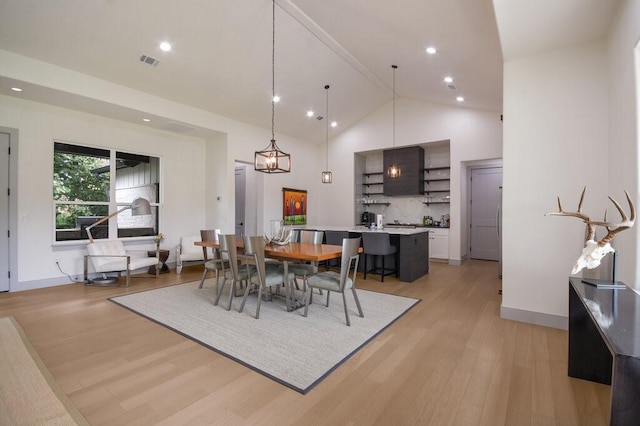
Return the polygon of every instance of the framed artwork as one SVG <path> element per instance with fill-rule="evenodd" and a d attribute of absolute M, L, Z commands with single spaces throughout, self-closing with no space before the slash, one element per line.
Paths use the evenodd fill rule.
<path fill-rule="evenodd" d="M 306 225 L 307 221 L 307 213 L 308 199 L 306 190 L 302 190 L 287 188 L 283 188 L 283 219 L 285 225 Z"/>

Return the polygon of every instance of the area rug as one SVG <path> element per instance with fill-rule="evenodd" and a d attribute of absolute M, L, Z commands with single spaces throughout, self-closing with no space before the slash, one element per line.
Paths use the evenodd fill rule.
<path fill-rule="evenodd" d="M 341 364 L 415 305 L 420 300 L 362 290 L 357 290 L 364 313 L 364 318 L 359 317 L 352 294 L 347 292 L 347 301 L 352 326 L 346 326 L 341 294 L 332 294 L 329 308 L 324 306 L 324 296 L 314 295 L 314 302 L 309 308 L 308 317 L 302 317 L 303 309 L 287 313 L 284 298 L 274 297 L 271 302 L 262 301 L 259 320 L 254 318 L 257 296 L 251 294 L 242 313 L 237 311 L 241 301 L 240 297 L 234 298 L 232 311 L 225 310 L 229 296 L 223 294 L 220 305 L 214 306 L 215 279 L 208 279 L 200 290 L 198 281 L 111 298 L 110 300 L 185 336 L 270 378 L 301 393 L 306 393 Z"/>
<path fill-rule="evenodd" d="M 88 425 L 86 421 L 64 393 L 39 357 L 20 326 L 13 317 L 2 317 L 0 323 L 0 424 L 7 425 Z"/>

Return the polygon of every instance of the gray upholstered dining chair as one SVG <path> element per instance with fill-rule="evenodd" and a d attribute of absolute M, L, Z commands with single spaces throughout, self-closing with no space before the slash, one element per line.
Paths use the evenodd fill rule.
<path fill-rule="evenodd" d="M 389 233 L 383 232 L 363 232 L 362 234 L 364 261 L 364 279 L 366 279 L 368 273 L 380 274 L 382 283 L 385 276 L 395 274 L 397 277 L 398 271 L 397 247 L 390 244 L 390 237 Z M 394 268 L 385 267 L 385 258 L 390 255 L 394 255 Z M 367 256 L 372 254 L 372 267 L 368 269 Z M 381 257 L 381 266 L 377 267 L 377 258 Z"/>
<path fill-rule="evenodd" d="M 351 289 L 360 316 L 364 318 L 364 315 L 357 294 L 355 286 L 359 256 L 360 237 L 344 239 L 342 245 L 341 268 L 339 273 L 334 271 L 328 271 L 320 272 L 308 278 L 307 283 L 307 289 L 305 293 L 305 306 L 304 315 L 306 318 L 308 311 L 308 307 L 312 300 L 312 291 L 314 288 L 327 290 L 327 297 L 326 306 L 329 306 L 329 298 L 330 292 L 342 293 L 346 321 L 346 325 L 350 326 L 350 322 L 345 292 Z"/>
<path fill-rule="evenodd" d="M 288 268 L 289 272 L 293 272 L 296 277 L 301 277 L 303 281 L 303 290 L 305 289 L 306 283 L 309 276 L 318 273 L 318 266 L 317 262 L 311 262 L 309 263 L 289 263 Z M 300 232 L 300 243 L 322 244 L 324 237 L 324 231 L 302 230 Z M 296 286 L 299 290 L 299 287 L 296 280 Z"/>
<path fill-rule="evenodd" d="M 203 274 L 200 283 L 199 288 L 202 288 L 209 271 L 215 271 L 216 287 L 217 288 L 219 281 L 220 272 L 223 272 L 225 268 L 228 268 L 228 262 L 222 260 L 219 255 L 217 249 L 209 250 L 205 247 L 202 247 L 205 262 Z M 202 242 L 219 242 L 219 236 L 220 232 L 219 228 L 214 230 L 201 230 L 200 233 Z M 208 259 L 210 255 L 212 259 Z"/>
<path fill-rule="evenodd" d="M 246 287 L 241 305 L 239 309 L 240 314 L 243 310 L 253 284 L 257 287 L 258 296 L 255 315 L 258 320 L 260 311 L 261 301 L 264 292 L 270 291 L 272 287 L 276 287 L 285 284 L 287 307 L 289 306 L 289 290 L 295 277 L 294 273 L 290 272 L 286 278 L 281 270 L 267 267 L 264 254 L 265 246 L 265 239 L 261 236 L 244 236 L 244 254 L 252 259 L 255 265 L 244 265 L 248 268 L 253 267 L 246 271 L 250 279 Z"/>
<path fill-rule="evenodd" d="M 225 262 L 224 277 L 221 285 L 216 284 L 216 297 L 214 305 L 218 305 L 224 287 L 227 280 L 231 281 L 227 310 L 231 309 L 232 302 L 236 292 L 236 287 L 243 283 L 247 283 L 254 266 L 250 265 L 245 268 L 239 262 L 236 243 L 236 236 L 232 234 L 219 235 L 220 256 Z"/>

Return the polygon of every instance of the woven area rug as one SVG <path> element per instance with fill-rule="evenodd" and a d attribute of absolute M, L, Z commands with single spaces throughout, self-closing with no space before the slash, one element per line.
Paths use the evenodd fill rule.
<path fill-rule="evenodd" d="M 261 303 L 260 319 L 254 319 L 257 296 L 251 294 L 242 313 L 237 311 L 241 301 L 240 297 L 234 298 L 231 312 L 225 309 L 228 299 L 227 293 L 223 295 L 219 306 L 213 306 L 215 280 L 209 278 L 202 289 L 198 288 L 199 282 L 193 282 L 111 298 L 110 300 L 200 343 L 270 378 L 303 394 L 307 392 L 347 359 L 420 301 L 410 298 L 362 290 L 357 290 L 364 313 L 364 318 L 359 317 L 351 292 L 346 293 L 351 322 L 351 326 L 346 325 L 341 294 L 332 294 L 329 308 L 324 306 L 325 296 L 315 295 L 307 317 L 302 317 L 303 309 L 292 312 L 286 311 L 284 298 L 274 297 L 272 301 Z"/>
<path fill-rule="evenodd" d="M 13 317 L 2 317 L 0 321 L 0 424 L 5 425 L 88 425 L 86 421 L 64 393 L 45 366 L 28 340 L 22 329 Z"/>

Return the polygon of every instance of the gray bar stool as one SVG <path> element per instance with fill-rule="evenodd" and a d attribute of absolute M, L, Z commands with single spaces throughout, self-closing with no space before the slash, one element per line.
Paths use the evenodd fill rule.
<path fill-rule="evenodd" d="M 349 237 L 349 232 L 347 231 L 325 230 L 325 243 L 333 245 L 342 245 L 344 239 Z M 326 269 L 340 268 L 340 259 L 331 259 L 324 262 L 324 265 Z"/>
<path fill-rule="evenodd" d="M 381 275 L 381 281 L 384 282 L 384 276 L 395 274 L 398 277 L 398 270 L 397 247 L 390 244 L 390 237 L 388 233 L 380 232 L 363 232 L 362 234 L 364 261 L 364 279 L 366 279 L 367 273 L 372 273 Z M 389 255 L 394 255 L 395 259 L 394 268 L 385 267 L 385 257 Z M 372 269 L 367 269 L 367 255 L 373 255 Z M 381 256 L 381 267 L 377 267 L 378 256 Z"/>

